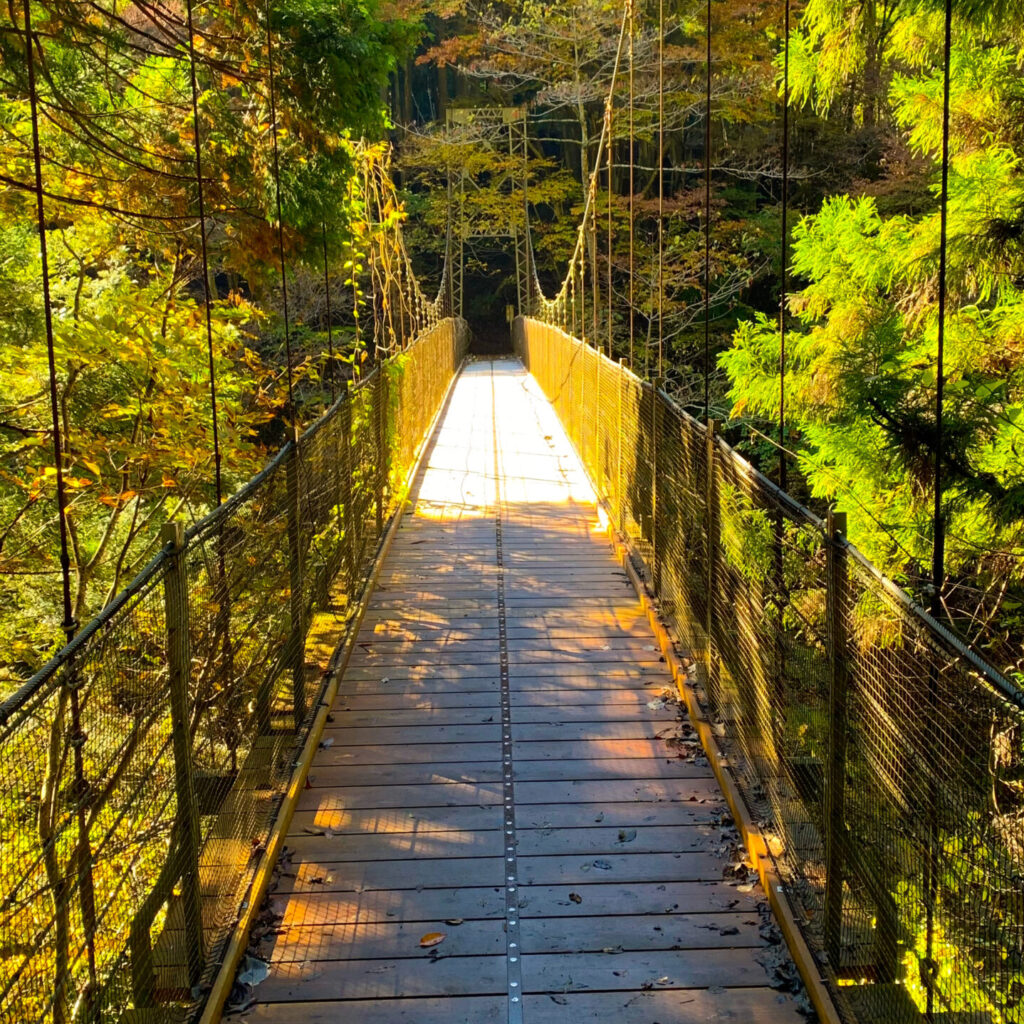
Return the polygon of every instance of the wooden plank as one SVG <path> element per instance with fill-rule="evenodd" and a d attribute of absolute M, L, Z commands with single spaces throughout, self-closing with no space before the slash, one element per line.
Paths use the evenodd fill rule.
<path fill-rule="evenodd" d="M 386 744 L 402 745 L 406 743 L 421 744 L 454 744 L 492 742 L 500 739 L 500 724 L 472 725 L 392 727 L 346 728 L 336 721 L 325 728 L 325 738 L 332 739 L 336 743 L 356 746 Z"/>
<path fill-rule="evenodd" d="M 461 886 L 478 887 L 500 884 L 503 878 L 503 857 L 444 859 L 413 858 L 401 861 L 303 861 L 297 850 L 292 859 L 293 869 L 282 874 L 277 891 L 283 893 L 365 892 L 376 889 L 393 891 L 409 889 L 448 888 L 456 876 Z M 330 856 L 332 844 L 328 841 L 321 848 Z"/>
<path fill-rule="evenodd" d="M 757 961 L 758 949 L 692 949 L 688 950 L 614 953 L 571 953 L 527 955 L 523 957 L 523 989 L 527 993 L 602 990 L 685 989 L 711 987 L 764 987 L 767 977 L 766 969 Z"/>
<path fill-rule="evenodd" d="M 513 736 L 516 741 L 578 740 L 655 739 L 674 734 L 673 723 L 639 720 L 634 722 L 572 722 L 548 724 L 519 724 L 512 722 Z"/>
<path fill-rule="evenodd" d="M 711 1024 L 806 1024 L 807 1019 L 793 998 L 766 987 L 744 989 L 718 988 L 712 991 L 692 989 L 684 993 L 676 991 L 650 991 L 590 994 L 527 995 L 524 1000 L 524 1017 L 531 1024 L 566 1024 L 570 1022 L 587 1022 L 612 1021 L 616 1024 L 676 1024 L 681 1021 Z M 310 1017 L 311 1024 L 320 1019 Z"/>
<path fill-rule="evenodd" d="M 428 922 L 385 922 L 369 923 L 359 922 L 336 925 L 291 927 L 263 939 L 257 947 L 258 956 L 271 963 L 328 961 L 333 960 L 422 958 L 428 955 L 419 945 L 420 938 L 430 931 L 444 932 L 443 956 L 504 955 L 506 942 L 502 920 L 464 920 L 455 927 L 440 919 Z"/>
<path fill-rule="evenodd" d="M 749 892 L 740 892 L 738 887 L 718 881 L 677 881 L 665 884 L 652 882 L 640 883 L 615 883 L 593 880 L 585 884 L 535 885 L 525 888 L 520 904 L 523 919 L 554 917 L 607 917 L 611 918 L 626 911 L 630 914 L 663 915 L 736 912 L 749 914 L 757 911 L 759 896 L 756 889 Z M 570 898 L 571 893 L 580 896 L 579 902 Z"/>
<path fill-rule="evenodd" d="M 369 660 L 397 664 L 426 664 L 440 658 L 456 663 L 468 663 L 465 656 L 486 654 L 497 657 L 500 652 L 498 639 L 473 636 L 464 638 L 442 635 L 436 630 L 425 639 L 407 641 L 360 634 L 349 664 L 357 665 Z M 564 637 L 556 641 L 543 634 L 521 638 L 508 638 L 507 648 L 510 654 L 545 653 L 564 655 L 578 654 L 592 656 L 595 662 L 620 661 L 658 661 L 660 652 L 650 637 L 613 635 Z"/>
<path fill-rule="evenodd" d="M 507 1005 L 506 996 L 475 997 L 471 996 L 454 997 L 445 995 L 439 997 L 333 1001 L 311 1002 L 279 1002 L 258 1004 L 246 1013 L 243 1019 L 254 1024 L 339 1024 L 339 1020 L 356 1021 L 360 1024 L 481 1024 L 500 1021 Z"/>
<path fill-rule="evenodd" d="M 567 686 L 584 685 L 607 687 L 609 681 L 648 679 L 664 687 L 665 682 L 664 666 L 653 663 L 601 663 L 594 665 L 579 663 L 513 664 L 510 669 L 513 686 L 530 685 L 528 680 L 535 679 L 549 680 L 554 679 L 564 680 Z M 410 666 L 389 670 L 379 667 L 355 667 L 346 672 L 346 680 L 369 681 L 381 685 L 381 679 L 388 679 L 391 686 L 402 689 L 417 682 L 429 681 L 433 685 L 459 680 L 498 679 L 497 669 L 489 666 L 473 665 L 439 665 Z"/>
<path fill-rule="evenodd" d="M 526 805 L 518 804 L 515 809 L 516 828 L 546 828 L 555 826 L 563 828 L 589 827 L 594 824 L 604 824 L 616 827 L 636 827 L 644 825 L 691 825 L 720 820 L 723 812 L 723 805 L 715 801 L 666 803 L 648 803 L 627 801 L 619 803 L 576 803 L 568 805 L 564 803 Z"/>
<path fill-rule="evenodd" d="M 610 882 L 643 882 L 712 881 L 722 878 L 722 858 L 708 849 L 675 853 L 649 854 L 603 853 L 597 856 L 587 854 L 544 856 L 521 856 L 518 861 L 521 883 L 525 885 L 582 884 L 593 879 L 606 879 Z"/>
<path fill-rule="evenodd" d="M 464 887 L 415 890 L 375 890 L 359 893 L 314 893 L 297 897 L 273 897 L 271 907 L 280 915 L 282 927 L 406 921 L 435 922 L 451 919 L 503 918 L 503 892 L 500 886 L 475 888 Z"/>
<path fill-rule="evenodd" d="M 520 857 L 535 855 L 574 855 L 620 853 L 637 854 L 686 852 L 725 848 L 727 844 L 719 829 L 708 824 L 689 826 L 644 826 L 633 828 L 606 826 L 565 829 L 554 827 L 517 830 L 517 850 Z"/>
<path fill-rule="evenodd" d="M 500 828 L 502 820 L 501 807 L 482 807 L 474 805 L 451 807 L 354 809 L 345 805 L 333 808 L 301 809 L 296 811 L 290 832 L 297 835 L 341 834 L 385 832 L 389 833 L 453 831 L 468 831 Z"/>
<path fill-rule="evenodd" d="M 404 744 L 374 744 L 340 747 L 336 744 L 318 752 L 315 768 L 321 765 L 387 765 L 397 763 L 407 764 L 440 762 L 451 763 L 462 761 L 469 762 L 500 759 L 500 742 L 455 744 L 448 743 Z"/>
<path fill-rule="evenodd" d="M 702 800 L 720 801 L 720 794 L 716 783 L 710 779 L 677 779 L 669 780 L 647 779 L 620 779 L 609 781 L 580 781 L 549 783 L 545 782 L 524 782 L 516 786 L 516 802 L 524 806 L 531 803 L 548 803 L 562 800 L 573 803 L 660 802 L 698 802 Z"/>
<path fill-rule="evenodd" d="M 440 783 L 419 785 L 333 787 L 325 789 L 306 789 L 299 798 L 297 809 L 327 812 L 335 808 L 346 810 L 386 808 L 446 808 L 475 805 L 484 806 L 500 804 L 502 800 L 501 785 L 490 783 Z"/>
<path fill-rule="evenodd" d="M 431 673 L 426 673 L 415 679 L 393 677 L 379 670 L 375 670 L 364 680 L 347 679 L 338 700 L 342 702 L 347 696 L 368 694 L 409 695 L 444 693 L 488 693 L 495 696 L 500 690 L 499 673 L 489 672 L 483 675 L 470 675 L 456 679 L 439 679 Z"/>
<path fill-rule="evenodd" d="M 679 720 L 676 705 L 661 704 L 653 709 L 644 702 L 630 705 L 618 703 L 603 704 L 589 703 L 578 706 L 570 704 L 553 704 L 545 706 L 525 707 L 519 706 L 512 716 L 514 724 L 553 724 L 561 722 L 634 721 L 655 721 L 662 724 Z"/>
<path fill-rule="evenodd" d="M 499 707 L 495 693 L 491 691 L 459 691 L 452 692 L 426 693 L 419 692 L 407 693 L 399 692 L 353 693 L 342 694 L 336 699 L 333 710 L 342 711 L 383 711 L 395 709 L 412 708 L 427 710 L 435 710 L 444 708 Z"/>
<path fill-rule="evenodd" d="M 515 749 L 517 754 L 516 763 L 526 763 L 538 760 L 584 760 L 593 762 L 604 759 L 624 759 L 628 760 L 649 759 L 667 760 L 672 754 L 662 738 L 635 738 L 618 740 L 599 739 L 595 740 L 559 740 L 521 741 L 516 744 Z"/>
<path fill-rule="evenodd" d="M 384 726 L 399 727 L 410 725 L 432 726 L 437 725 L 463 725 L 500 723 L 501 712 L 492 700 L 489 707 L 459 707 L 396 709 L 377 711 L 351 711 L 335 705 L 336 716 L 332 725 L 336 728 L 359 728 Z"/>
<path fill-rule="evenodd" d="M 489 956 L 432 958 L 424 951 L 418 958 L 399 961 L 354 959 L 346 961 L 280 963 L 259 988 L 260 1001 L 315 1000 L 343 998 L 347 1000 L 372 1000 L 432 996 L 460 996 L 504 993 L 507 989 L 505 956 Z"/>
<path fill-rule="evenodd" d="M 306 833 L 290 834 L 288 848 L 301 861 L 315 861 L 322 864 L 347 861 L 369 861 L 406 860 L 420 857 L 428 859 L 500 857 L 503 852 L 502 832 L 498 829 L 466 831 L 416 831 L 317 836 Z"/>
<path fill-rule="evenodd" d="M 441 784 L 452 782 L 459 784 L 490 783 L 501 781 L 502 771 L 499 757 L 495 755 L 491 760 L 468 762 L 450 762 L 386 763 L 375 765 L 349 765 L 333 766 L 320 763 L 310 775 L 310 785 L 323 787 Z"/>
<path fill-rule="evenodd" d="M 674 698 L 674 693 L 661 685 L 656 693 L 652 693 L 650 688 L 629 688 L 622 686 L 613 688 L 565 689 L 553 682 L 549 689 L 514 690 L 510 695 L 510 703 L 514 708 L 541 707 L 579 707 L 592 704 L 604 706 L 619 705 L 646 706 L 650 701 L 659 697 Z"/>
<path fill-rule="evenodd" d="M 764 942 L 759 933 L 760 919 L 755 912 L 729 912 L 716 914 L 670 915 L 632 915 L 589 918 L 584 927 L 570 917 L 524 919 L 521 929 L 523 954 L 599 952 L 606 950 L 620 951 L 701 949 L 762 947 Z"/>
<path fill-rule="evenodd" d="M 593 669 L 579 665 L 537 665 L 523 664 L 510 666 L 511 687 L 513 692 L 534 689 L 550 689 L 553 683 L 566 689 L 605 689 L 611 684 L 665 686 L 666 677 L 663 665 L 649 663 L 627 666 L 606 664 Z"/>
<path fill-rule="evenodd" d="M 595 759 L 515 761 L 513 765 L 514 778 L 518 781 L 578 781 L 657 778 L 708 778 L 712 773 L 706 763 L 690 763 L 684 760 L 667 760 L 663 758 L 632 758 L 628 759 Z"/>

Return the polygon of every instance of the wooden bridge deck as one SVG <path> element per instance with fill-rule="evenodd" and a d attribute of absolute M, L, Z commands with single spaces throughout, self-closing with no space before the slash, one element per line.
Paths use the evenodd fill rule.
<path fill-rule="evenodd" d="M 595 499 L 551 407 L 517 362 L 471 363 L 458 381 L 375 593 L 294 821 L 273 904 L 281 919 L 259 948 L 271 967 L 244 1019 L 272 1024 L 348 1021 L 364 1024 L 465 1024 L 612 1021 L 621 1024 L 734 1021 L 757 1024 L 805 1021 L 792 998 L 769 985 L 780 954 L 756 883 L 731 874 L 736 838 L 715 781 L 671 698 L 670 681 L 637 599 L 597 526 Z M 422 936 L 444 934 L 438 945 L 421 949 Z"/>

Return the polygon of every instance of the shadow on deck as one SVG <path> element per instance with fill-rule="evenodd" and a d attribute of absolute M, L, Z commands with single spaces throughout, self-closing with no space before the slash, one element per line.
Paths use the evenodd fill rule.
<path fill-rule="evenodd" d="M 517 361 L 471 362 L 460 377 L 415 486 L 412 505 L 385 563 L 294 818 L 270 903 L 271 915 L 253 941 L 270 972 L 242 1019 L 273 1024 L 358 1020 L 361 1024 L 615 1021 L 619 1024 L 727 1021 L 767 1024 L 807 1021 L 796 977 L 753 873 L 745 869 L 738 836 L 635 594 L 600 527 L 594 495 L 551 407 Z"/>

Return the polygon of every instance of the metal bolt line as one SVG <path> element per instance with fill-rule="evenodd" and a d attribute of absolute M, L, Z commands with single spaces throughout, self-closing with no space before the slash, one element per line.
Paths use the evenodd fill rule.
<path fill-rule="evenodd" d="M 495 533 L 497 576 L 497 605 L 498 613 L 502 748 L 502 825 L 507 978 L 508 1024 L 523 1024 L 521 944 L 519 893 L 511 721 L 509 659 L 507 629 L 506 592 L 503 545 L 502 500 L 500 492 L 501 471 L 496 413 L 497 406 L 492 363 L 491 378 L 492 402 L 492 433 L 494 449 Z"/>

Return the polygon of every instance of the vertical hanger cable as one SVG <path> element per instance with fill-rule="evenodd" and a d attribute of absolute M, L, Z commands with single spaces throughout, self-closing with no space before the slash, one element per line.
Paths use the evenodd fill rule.
<path fill-rule="evenodd" d="M 275 83 L 274 55 L 270 0 L 265 0 L 265 7 L 269 77 L 269 98 L 273 147 L 273 162 L 277 223 L 277 236 L 281 277 L 286 360 L 287 364 L 287 379 L 289 414 L 293 428 L 298 426 L 298 419 L 294 401 L 294 389 L 287 282 L 287 273 L 284 244 L 280 176 L 278 129 Z"/>
<path fill-rule="evenodd" d="M 663 374 L 664 322 L 664 167 L 665 145 L 664 66 L 664 0 L 659 0 L 658 17 L 658 35 L 659 39 L 658 58 L 658 237 L 657 289 L 658 345 L 657 373 L 659 377 Z"/>
<path fill-rule="evenodd" d="M 332 406 L 336 398 L 335 361 L 333 342 L 333 334 L 331 294 L 328 257 L 327 236 L 326 222 L 322 220 L 322 235 L 323 267 L 325 294 L 325 314 L 328 343 L 328 374 Z M 353 259 L 352 273 L 354 278 L 355 272 L 355 262 Z"/>
<path fill-rule="evenodd" d="M 612 200 L 614 180 L 614 94 L 609 98 L 608 115 L 608 129 L 609 141 L 607 161 L 607 246 L 606 250 L 607 266 L 607 295 L 606 299 L 607 329 L 607 352 L 609 359 L 613 357 L 613 250 L 613 217 Z"/>
<path fill-rule="evenodd" d="M 712 19 L 711 0 L 706 1 L 706 23 L 705 27 L 706 41 L 705 67 L 706 79 L 704 128 L 705 126 L 704 145 L 704 186 L 704 297 L 704 386 L 703 403 L 705 424 L 710 420 L 710 298 L 711 176 L 711 121 L 712 99 Z"/>
<path fill-rule="evenodd" d="M 55 477 L 62 593 L 63 629 L 67 641 L 71 642 L 77 631 L 72 595 L 66 488 L 64 473 L 64 446 L 57 382 L 56 360 L 42 173 L 42 152 L 40 138 L 31 6 L 31 0 L 24 0 L 24 26 L 37 220 L 48 369 L 48 382 Z M 68 742 L 73 750 L 74 788 L 78 795 L 76 813 L 78 829 L 77 878 L 89 976 L 89 998 L 95 993 L 97 982 L 95 939 L 96 921 L 91 845 L 85 797 L 88 791 L 83 751 L 87 737 L 82 728 L 81 701 L 79 691 L 81 677 L 70 666 L 63 675 L 63 684 L 68 696 L 71 724 Z M 63 991 L 54 992 L 54 1020 L 64 1020 Z"/>
<path fill-rule="evenodd" d="M 220 450 L 217 383 L 212 323 L 212 300 L 208 250 L 200 124 L 198 108 L 198 91 L 195 52 L 195 40 L 192 0 L 187 0 L 186 8 L 193 129 L 193 148 L 197 189 L 206 335 L 212 436 L 214 455 L 215 492 L 217 504 L 221 504 L 223 499 L 222 484 L 222 458 Z"/>
<path fill-rule="evenodd" d="M 634 11 L 634 0 L 627 0 L 628 5 L 627 9 L 629 40 L 628 46 L 629 64 L 628 96 L 629 190 L 628 214 L 629 228 L 628 283 L 629 347 L 629 367 L 633 370 L 634 362 L 634 330 L 635 326 L 634 313 L 635 290 L 634 279 L 635 241 L 634 224 L 635 182 L 634 93 L 634 42 L 635 34 Z"/>
<path fill-rule="evenodd" d="M 779 353 L 779 486 L 784 492 L 788 485 L 788 464 L 786 434 L 786 356 L 787 329 L 786 316 L 788 280 L 789 148 L 789 103 L 790 33 L 791 7 L 790 0 L 785 0 L 784 54 L 782 128 L 782 202 L 781 225 L 781 270 L 779 312 L 780 347 Z"/>

